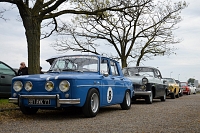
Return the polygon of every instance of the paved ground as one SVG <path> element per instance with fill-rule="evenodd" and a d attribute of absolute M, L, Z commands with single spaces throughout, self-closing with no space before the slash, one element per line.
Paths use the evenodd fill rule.
<path fill-rule="evenodd" d="M 42 133 L 40 132 L 49 133 L 59 133 L 57 132 L 66 133 L 128 133 L 132 132 L 133 133 L 200 133 L 200 94 L 185 96 L 174 99 L 167 99 L 164 103 L 159 100 L 154 100 L 153 104 L 149 105 L 144 103 L 144 101 L 139 101 L 135 104 L 132 104 L 131 110 L 121 110 L 120 106 L 116 105 L 108 107 L 101 108 L 99 113 L 96 117 L 92 118 L 84 118 L 80 110 L 78 109 L 71 109 L 67 111 L 39 111 L 36 115 L 30 116 L 23 115 L 20 111 L 17 110 L 0 112 L 0 114 L 4 119 L 0 121 L 0 133 Z"/>

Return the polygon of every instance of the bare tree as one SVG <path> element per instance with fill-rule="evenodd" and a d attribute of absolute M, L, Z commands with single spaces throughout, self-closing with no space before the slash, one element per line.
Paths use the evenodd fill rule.
<path fill-rule="evenodd" d="M 49 37 L 53 32 L 57 30 L 57 17 L 58 17 L 64 14 L 81 14 L 94 15 L 98 15 L 98 17 L 101 17 L 103 13 L 107 10 L 114 11 L 123 11 L 128 6 L 124 7 L 122 4 L 123 1 L 119 0 L 115 0 L 109 1 L 112 3 L 105 3 L 108 1 L 100 0 L 98 1 L 102 3 L 93 8 L 90 8 L 89 4 L 93 4 L 97 2 L 93 0 L 0 0 L 0 2 L 4 2 L 9 3 L 17 7 L 25 29 L 25 34 L 27 39 L 28 53 L 28 60 L 29 74 L 32 74 L 39 73 L 40 69 L 40 39 L 43 38 Z M 42 23 L 44 20 L 49 20 L 48 22 L 46 21 L 45 22 L 43 26 L 46 26 L 53 25 L 54 27 L 51 31 L 47 33 L 41 34 L 41 28 Z M 83 7 L 82 5 L 84 5 L 84 9 Z M 43 35 L 43 37 L 40 36 Z"/>
<path fill-rule="evenodd" d="M 136 60 L 136 65 L 139 66 L 141 60 L 145 60 L 151 58 L 156 55 L 169 55 L 174 52 L 175 48 L 172 44 L 180 43 L 180 40 L 176 40 L 172 32 L 177 29 L 176 24 L 181 21 L 180 12 L 188 5 L 184 2 L 172 3 L 169 1 L 162 2 L 158 1 L 156 4 L 153 0 L 128 0 L 123 2 L 123 6 L 132 6 L 132 8 L 125 9 L 123 12 L 113 12 L 107 11 L 100 17 L 95 16 L 91 16 L 79 15 L 73 19 L 73 25 L 66 25 L 63 21 L 63 25 L 64 26 L 60 27 L 59 34 L 68 39 L 57 40 L 53 46 L 56 50 L 61 51 L 67 51 L 71 50 L 75 51 L 88 52 L 98 54 L 102 54 L 103 52 L 99 50 L 99 46 L 110 46 L 111 51 L 116 51 L 116 54 L 111 53 L 114 58 L 121 60 L 122 67 L 126 67 L 128 64 L 128 60 L 131 61 Z M 92 7 L 96 5 L 92 5 Z"/>

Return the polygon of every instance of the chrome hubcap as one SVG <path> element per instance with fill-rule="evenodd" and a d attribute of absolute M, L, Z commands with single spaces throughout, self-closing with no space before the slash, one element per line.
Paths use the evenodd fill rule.
<path fill-rule="evenodd" d="M 152 93 L 151 91 L 150 98 L 151 103 L 152 101 Z"/>
<path fill-rule="evenodd" d="M 97 94 L 95 92 L 91 97 L 91 109 L 93 113 L 97 112 L 99 105 L 99 99 Z"/>
<path fill-rule="evenodd" d="M 131 101 L 130 96 L 128 91 L 127 93 L 126 91 L 126 102 L 129 107 L 131 103 Z"/>

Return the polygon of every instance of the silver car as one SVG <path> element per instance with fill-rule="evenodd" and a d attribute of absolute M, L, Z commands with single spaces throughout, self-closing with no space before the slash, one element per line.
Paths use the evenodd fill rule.
<path fill-rule="evenodd" d="M 8 65 L 1 61 L 0 62 L 0 98 L 9 98 L 11 95 L 11 88 L 12 78 L 16 76 L 17 76 L 17 74 L 15 70 Z"/>
<path fill-rule="evenodd" d="M 167 90 L 167 86 L 166 81 L 162 79 L 162 76 L 160 72 L 157 68 L 149 67 L 125 67 L 127 68 L 123 68 L 123 75 L 132 80 L 134 89 L 135 91 L 134 95 L 135 94 L 132 98 L 132 100 L 133 102 L 137 100 L 138 99 L 145 99 L 145 101 L 147 104 L 151 104 L 153 101 L 153 99 L 161 99 L 161 101 L 165 101 L 166 100 Z"/>

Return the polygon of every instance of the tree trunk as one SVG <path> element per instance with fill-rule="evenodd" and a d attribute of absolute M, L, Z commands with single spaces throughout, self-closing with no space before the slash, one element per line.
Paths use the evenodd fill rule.
<path fill-rule="evenodd" d="M 16 6 L 18 6 L 19 12 L 22 19 L 25 30 L 26 39 L 27 39 L 28 57 L 28 74 L 39 74 L 40 72 L 40 38 L 41 32 L 40 34 L 42 18 L 40 17 L 39 16 L 39 12 L 36 12 L 38 11 L 31 9 L 33 8 L 28 8 L 28 5 L 24 5 L 23 3 L 20 3 Z"/>
<path fill-rule="evenodd" d="M 122 56 L 121 59 L 122 68 L 127 67 L 127 58 L 124 56 Z"/>
<path fill-rule="evenodd" d="M 39 74 L 40 72 L 40 30 L 41 22 L 37 22 L 39 21 L 33 19 L 32 17 L 31 20 L 26 21 L 25 23 L 29 23 L 24 25 L 27 25 L 25 26 L 26 32 L 25 32 L 27 40 L 28 52 L 28 73 L 31 74 Z"/>

